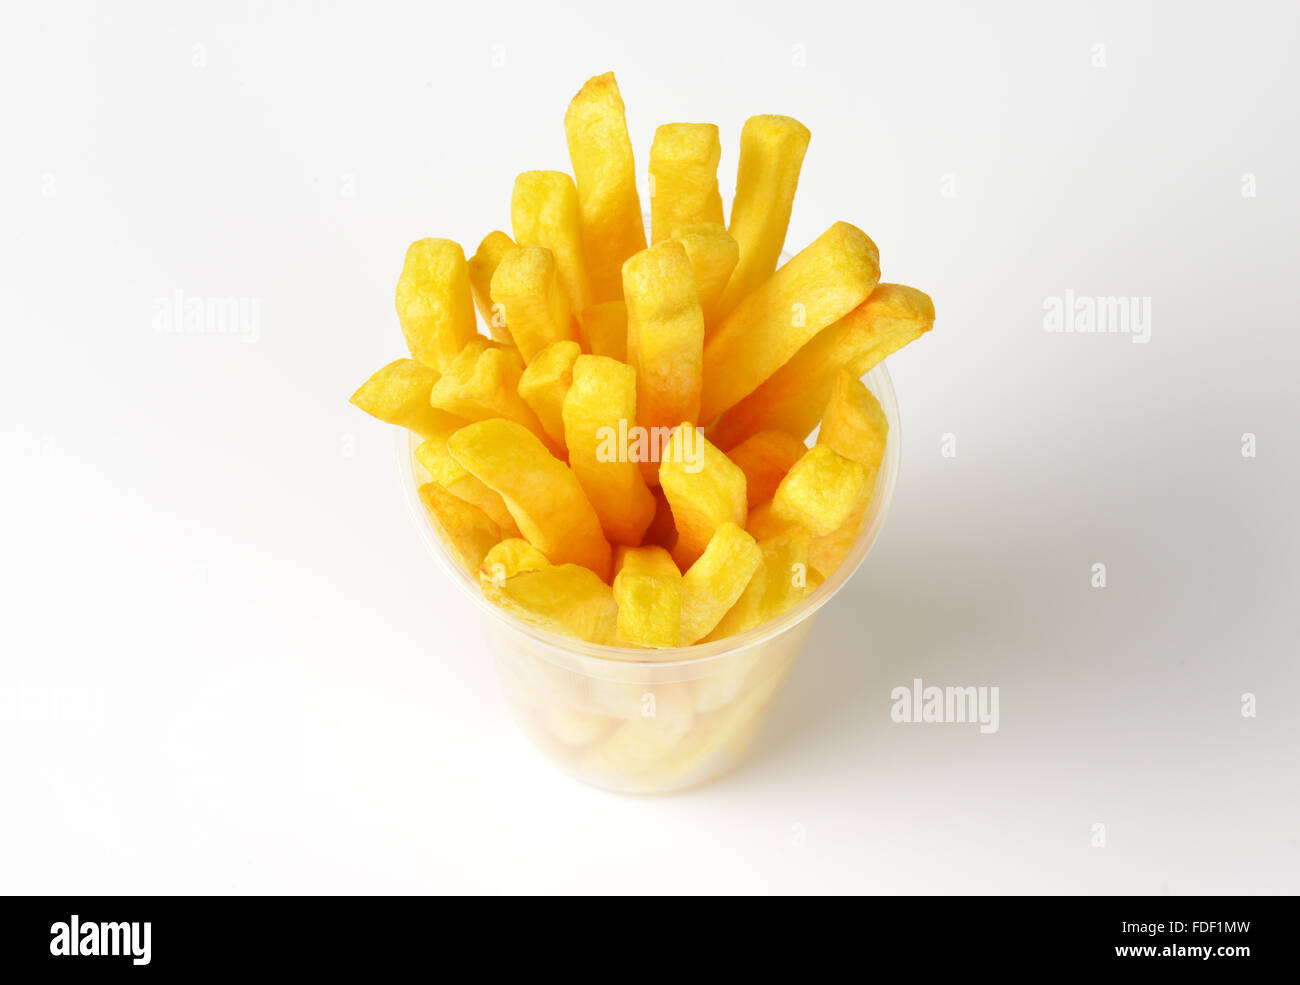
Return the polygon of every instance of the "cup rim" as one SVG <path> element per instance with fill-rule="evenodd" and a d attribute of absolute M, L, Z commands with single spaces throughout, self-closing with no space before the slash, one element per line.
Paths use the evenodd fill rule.
<path fill-rule="evenodd" d="M 769 620 L 743 632 L 713 642 L 653 650 L 598 644 L 547 630 L 497 606 L 482 591 L 477 582 L 451 555 L 418 494 L 423 470 L 413 452 L 422 442 L 418 435 L 400 428 L 396 445 L 399 477 L 409 510 L 425 544 L 441 568 L 485 615 L 512 628 L 545 648 L 542 655 L 561 665 L 572 665 L 575 659 L 625 672 L 637 669 L 697 667 L 764 643 L 810 618 L 846 584 L 875 544 L 891 504 L 901 460 L 901 444 L 897 398 L 890 375 L 882 361 L 861 378 L 875 394 L 888 423 L 886 446 L 870 503 L 855 543 L 829 578 L 793 606 Z"/>

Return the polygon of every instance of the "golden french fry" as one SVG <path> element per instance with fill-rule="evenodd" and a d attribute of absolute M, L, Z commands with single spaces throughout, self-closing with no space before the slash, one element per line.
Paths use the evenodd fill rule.
<path fill-rule="evenodd" d="M 543 570 L 551 565 L 543 553 L 528 541 L 518 537 L 510 537 L 500 541 L 489 550 L 480 563 L 478 574 L 481 587 L 490 584 L 498 588 L 504 587 L 508 579 L 522 572 Z"/>
<path fill-rule="evenodd" d="M 791 358 L 805 342 L 855 308 L 874 290 L 879 277 L 879 257 L 875 244 L 862 231 L 848 223 L 838 222 L 773 274 L 771 278 L 740 302 L 711 334 L 704 348 L 700 421 L 707 423 L 743 399 Z"/>
<path fill-rule="evenodd" d="M 489 599 L 515 615 L 551 631 L 604 645 L 617 645 L 617 625 L 618 609 L 611 587 L 586 566 L 570 563 L 562 563 L 535 570 L 525 570 L 507 577 L 501 586 L 492 579 L 480 583 Z"/>
<path fill-rule="evenodd" d="M 449 431 L 445 434 L 427 440 L 417 447 L 415 453 L 416 458 L 439 486 L 480 509 L 498 526 L 505 537 L 518 537 L 519 531 L 501 496 L 488 487 L 462 467 L 447 450 L 447 439 L 453 431 Z M 462 422 L 453 430 L 457 430 L 467 422 Z"/>
<path fill-rule="evenodd" d="M 750 509 L 770 501 L 778 485 L 793 465 L 808 450 L 802 441 L 784 432 L 769 430 L 756 433 L 727 452 L 729 458 L 745 472 L 747 483 L 747 503 Z"/>
<path fill-rule="evenodd" d="M 798 526 L 786 520 L 777 518 L 773 514 L 771 500 L 749 510 L 746 521 L 746 530 L 758 541 L 764 541 L 778 536 Z"/>
<path fill-rule="evenodd" d="M 467 346 L 448 367 L 447 371 L 433 386 L 430 397 L 432 406 L 469 421 L 504 418 L 521 424 L 549 444 L 550 440 L 537 417 L 517 391 L 525 366 L 515 350 L 479 337 Z M 555 446 L 551 452 L 563 447 Z"/>
<path fill-rule="evenodd" d="M 772 537 L 760 540 L 757 545 L 762 555 L 761 564 L 750 579 L 736 603 L 725 614 L 705 640 L 712 641 L 746 631 L 783 612 L 807 594 L 807 570 L 809 535 L 805 530 L 792 528 Z"/>
<path fill-rule="evenodd" d="M 490 290 L 492 276 L 503 257 L 518 247 L 509 235 L 498 230 L 490 233 L 483 239 L 474 255 L 468 261 L 468 270 L 471 287 L 476 306 L 493 339 L 499 342 L 514 344 L 506 325 L 504 315 L 499 309 L 495 310 Z"/>
<path fill-rule="evenodd" d="M 595 303 L 622 299 L 621 266 L 626 259 L 647 246 L 637 186 L 633 153 L 626 122 L 624 104 L 612 71 L 589 79 L 568 106 L 565 117 L 565 131 L 577 188 L 583 245 Z"/>
<path fill-rule="evenodd" d="M 589 568 L 603 580 L 609 577 L 611 551 L 595 512 L 573 472 L 550 453 L 534 433 L 514 421 L 497 418 L 473 423 L 452 434 L 447 448 L 461 465 L 501 495 L 521 532 L 557 566 L 572 562 Z"/>
<path fill-rule="evenodd" d="M 469 340 L 477 335 L 477 330 L 467 264 L 460 245 L 447 239 L 424 239 L 412 243 L 406 254 L 396 291 L 396 307 L 401 328 L 413 358 L 442 373 Z"/>
<path fill-rule="evenodd" d="M 682 604 L 682 575 L 669 553 L 661 546 L 620 548 L 620 560 L 613 584 L 613 592 L 618 605 L 618 639 L 621 644 L 657 648 L 670 648 L 679 645 Z"/>
<path fill-rule="evenodd" d="M 565 435 L 562 411 L 564 400 L 572 381 L 572 366 L 582 350 L 577 342 L 565 339 L 554 343 L 539 352 L 523 371 L 518 384 L 518 393 L 536 415 L 554 445 L 561 449 L 565 447 Z"/>
<path fill-rule="evenodd" d="M 581 314 L 580 325 L 584 347 L 590 354 L 604 356 L 625 362 L 627 358 L 626 342 L 627 336 L 627 310 L 624 300 L 620 299 L 594 304 Z"/>
<path fill-rule="evenodd" d="M 653 705 L 640 705 L 651 713 L 627 719 L 607 738 L 590 749 L 579 764 L 583 773 L 626 779 L 649 779 L 671 762 L 675 750 L 679 748 L 692 726 L 693 714 L 688 703 L 665 695 L 656 697 Z"/>
<path fill-rule="evenodd" d="M 349 399 L 352 404 L 381 421 L 406 428 L 428 440 L 448 434 L 464 424 L 464 420 L 430 405 L 430 394 L 439 377 L 437 372 L 414 360 L 402 358 L 390 363 L 373 374 Z"/>
<path fill-rule="evenodd" d="M 721 151 L 718 127 L 712 124 L 673 123 L 659 126 L 656 130 L 650 153 L 651 211 L 652 245 L 669 238 L 677 229 L 700 223 L 724 224 L 723 208 L 718 187 L 717 172 Z"/>
<path fill-rule="evenodd" d="M 418 491 L 441 536 L 462 568 L 471 574 L 476 572 L 484 556 L 501 538 L 501 530 L 482 510 L 448 491 L 434 481 L 421 486 Z"/>
<path fill-rule="evenodd" d="M 832 380 L 831 392 L 818 434 L 817 445 L 826 444 L 841 455 L 867 466 L 874 474 L 879 468 L 884 454 L 888 433 L 888 422 L 878 400 L 860 379 L 841 369 Z"/>
<path fill-rule="evenodd" d="M 707 338 L 710 329 L 717 324 L 719 301 L 737 263 L 739 252 L 738 244 L 721 224 L 701 223 L 677 229 L 671 238 L 683 244 L 695 276 L 697 292 L 705 322 Z"/>
<path fill-rule="evenodd" d="M 826 445 L 817 445 L 796 462 L 778 486 L 772 501 L 772 515 L 775 520 L 804 528 L 814 536 L 826 536 L 846 522 L 869 498 L 875 478 L 875 472 L 858 462 L 843 457 Z"/>
<path fill-rule="evenodd" d="M 786 235 L 801 167 L 810 137 L 808 129 L 792 118 L 775 114 L 750 117 L 742 128 L 736 190 L 732 205 L 729 231 L 739 245 L 740 257 L 718 307 L 724 316 L 769 277 L 776 268 Z"/>
<path fill-rule="evenodd" d="M 809 543 L 809 566 L 813 575 L 820 580 L 829 577 L 841 563 L 855 543 L 861 530 L 863 521 L 870 504 L 868 500 L 856 508 L 844 523 L 828 534 L 820 537 L 814 537 Z M 813 580 L 810 576 L 810 585 Z"/>
<path fill-rule="evenodd" d="M 556 271 L 568 299 L 570 312 L 575 314 L 586 310 L 594 301 L 582 246 L 580 216 L 577 192 L 573 179 L 563 172 L 547 171 L 522 172 L 516 179 L 512 195 L 511 216 L 515 239 L 519 246 L 539 246 L 550 250 L 554 257 Z"/>
<path fill-rule="evenodd" d="M 666 548 L 671 552 L 676 543 L 677 533 L 671 507 L 661 487 L 656 486 L 651 490 L 655 504 L 655 511 L 653 519 L 643 535 L 642 544 L 655 545 Z"/>
<path fill-rule="evenodd" d="M 531 362 L 538 352 L 555 342 L 568 339 L 577 341 L 577 333 L 570 317 L 568 298 L 558 279 L 556 261 L 550 250 L 540 246 L 525 246 L 507 253 L 501 260 L 493 274 L 490 289 L 496 312 L 504 317 L 508 332 L 525 363 Z"/>
<path fill-rule="evenodd" d="M 633 368 L 605 356 L 579 355 L 573 364 L 570 385 L 562 404 L 562 418 L 570 466 L 595 510 L 606 536 L 616 544 L 638 545 L 655 514 L 655 502 L 636 463 L 625 459 L 620 438 L 636 418 L 636 383 Z"/>
<path fill-rule="evenodd" d="M 735 523 L 727 522 L 718 527 L 702 555 L 682 576 L 680 596 L 680 644 L 684 646 L 693 644 L 711 632 L 726 613 L 734 606 L 762 561 L 762 553 L 753 537 Z"/>
<path fill-rule="evenodd" d="M 880 284 L 863 304 L 813 338 L 751 394 L 724 413 L 710 431 L 710 438 L 722 448 L 730 448 L 758 430 L 779 429 L 802 439 L 816 426 L 827 403 L 834 374 L 843 367 L 854 377 L 861 377 L 886 357 L 931 329 L 936 315 L 930 297 L 913 288 L 894 284 Z"/>
<path fill-rule="evenodd" d="M 683 570 L 694 564 L 702 554 L 720 526 L 729 522 L 741 525 L 746 521 L 746 481 L 744 472 L 706 439 L 701 431 L 687 422 L 674 431 L 660 466 L 660 483 L 671 507 L 678 536 L 672 551 L 673 558 Z"/>

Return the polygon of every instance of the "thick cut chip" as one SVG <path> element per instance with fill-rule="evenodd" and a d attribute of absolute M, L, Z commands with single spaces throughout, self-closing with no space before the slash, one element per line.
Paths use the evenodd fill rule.
<path fill-rule="evenodd" d="M 680 699 L 672 700 L 667 694 L 657 697 L 653 706 L 640 705 L 653 709 L 653 714 L 641 715 L 624 721 L 607 738 L 591 747 L 580 762 L 580 769 L 585 773 L 608 777 L 625 782 L 630 779 L 653 785 L 666 768 L 671 768 L 677 751 L 692 728 L 693 714 L 689 704 Z"/>
<path fill-rule="evenodd" d="M 626 439 L 630 425 L 636 420 L 636 375 L 630 366 L 604 356 L 579 355 L 572 366 L 572 380 L 563 402 L 562 415 L 570 466 L 596 512 L 606 536 L 616 544 L 638 545 L 655 514 L 655 502 L 636 463 L 628 460 Z"/>
<path fill-rule="evenodd" d="M 581 351 L 578 343 L 570 340 L 561 340 L 540 351 L 523 371 L 518 387 L 519 394 L 536 415 L 554 445 L 559 448 L 565 448 L 565 436 L 562 412 L 564 400 L 572 381 L 573 366 Z"/>
<path fill-rule="evenodd" d="M 619 299 L 595 304 L 584 311 L 580 319 L 583 343 L 589 354 L 605 356 L 624 362 L 627 358 L 627 309 L 621 295 Z"/>
<path fill-rule="evenodd" d="M 707 637 L 706 641 L 721 639 L 755 627 L 788 609 L 807 593 L 808 532 L 798 529 L 791 529 L 772 537 L 757 541 L 763 559 L 737 601 L 726 613 Z"/>
<path fill-rule="evenodd" d="M 448 431 L 445 435 L 431 438 L 416 448 L 415 456 L 434 482 L 453 494 L 482 510 L 501 530 L 504 537 L 517 537 L 519 532 L 501 496 L 463 468 L 447 450 L 447 439 L 453 431 Z M 458 430 L 463 423 L 453 430 Z"/>
<path fill-rule="evenodd" d="M 464 424 L 464 420 L 430 405 L 430 394 L 438 379 L 438 373 L 414 359 L 397 359 L 373 374 L 350 398 L 350 403 L 379 420 L 406 428 L 426 439 L 444 436 Z"/>
<path fill-rule="evenodd" d="M 421 498 L 432 517 L 439 533 L 460 566 L 469 573 L 474 574 L 488 552 L 502 537 L 501 529 L 480 509 L 448 491 L 434 481 L 418 488 Z"/>
<path fill-rule="evenodd" d="M 545 431 L 536 415 L 519 394 L 518 390 L 524 367 L 517 352 L 481 337 L 466 347 L 432 388 L 430 399 L 432 406 L 469 421 L 503 418 L 517 422 L 548 442 Z"/>
<path fill-rule="evenodd" d="M 865 465 L 874 472 L 879 469 L 884 453 L 888 432 L 888 421 L 876 397 L 860 380 L 845 370 L 840 370 L 833 379 L 831 392 L 818 434 L 817 443 L 827 445 L 841 455 Z"/>
<path fill-rule="evenodd" d="M 569 301 L 569 312 L 580 313 L 593 303 L 591 288 L 582 246 L 579 207 L 576 188 L 571 177 L 563 172 L 547 171 L 530 171 L 519 174 L 514 185 L 511 206 L 511 218 L 515 239 L 519 246 L 540 246 L 550 250 L 554 257 L 556 269 Z"/>
<path fill-rule="evenodd" d="M 737 602 L 762 560 L 762 554 L 754 538 L 736 524 L 728 522 L 718 527 L 704 552 L 682 577 L 680 641 L 683 646 L 693 644 L 710 633 L 721 619 Z"/>
<path fill-rule="evenodd" d="M 771 430 L 756 433 L 727 452 L 729 458 L 745 472 L 747 483 L 747 503 L 751 511 L 757 506 L 770 501 L 778 485 L 790 469 L 808 449 L 802 441 L 784 432 Z"/>
<path fill-rule="evenodd" d="M 831 575 L 847 555 L 859 536 L 870 501 L 861 504 L 844 523 L 826 536 L 812 538 L 809 547 L 809 566 L 816 575 L 823 579 Z"/>
<path fill-rule="evenodd" d="M 869 498 L 876 473 L 858 462 L 843 457 L 826 445 L 818 445 L 806 453 L 792 468 L 777 488 L 772 501 L 772 515 L 778 521 L 800 526 L 815 536 L 824 536 L 842 525 Z"/>
<path fill-rule="evenodd" d="M 453 434 L 447 443 L 451 453 L 461 465 L 501 495 L 522 534 L 556 565 L 571 563 L 587 566 L 603 580 L 609 577 L 611 551 L 596 514 L 576 477 L 564 463 L 556 459 L 530 430 L 514 422 L 498 418 L 471 424 Z"/>
<path fill-rule="evenodd" d="M 810 339 L 862 303 L 874 289 L 879 277 L 878 249 L 866 234 L 849 223 L 839 221 L 772 275 L 770 279 L 739 303 L 723 320 L 704 347 L 704 381 L 700 421 L 707 423 L 744 398 L 792 357 Z"/>
<path fill-rule="evenodd" d="M 737 263 L 739 252 L 738 244 L 721 224 L 702 223 L 684 227 L 675 231 L 671 237 L 683 244 L 695 276 L 697 291 L 706 326 L 706 334 L 717 322 L 719 300 Z"/>
<path fill-rule="evenodd" d="M 677 533 L 671 507 L 661 487 L 656 487 L 651 490 L 655 501 L 655 511 L 654 516 L 642 539 L 642 544 L 662 546 L 671 552 L 676 543 Z"/>
<path fill-rule="evenodd" d="M 497 314 L 503 316 L 509 334 L 525 363 L 531 362 L 540 351 L 555 342 L 567 339 L 577 340 L 577 332 L 570 316 L 568 299 L 558 279 L 556 261 L 549 249 L 537 246 L 525 246 L 509 252 L 502 258 L 493 275 L 490 290 Z"/>
<path fill-rule="evenodd" d="M 595 302 L 622 299 L 621 266 L 626 259 L 647 246 L 636 178 L 632 147 L 628 132 L 623 101 L 612 71 L 589 79 L 568 106 L 565 117 L 565 131 L 577 189 L 583 245 Z"/>
<path fill-rule="evenodd" d="M 862 377 L 886 357 L 931 329 L 936 315 L 930 297 L 913 288 L 892 284 L 880 284 L 863 304 L 813 338 L 755 391 L 726 412 L 711 430 L 710 436 L 721 448 L 730 448 L 758 430 L 778 429 L 803 439 L 816 426 L 829 399 L 832 380 L 839 369 L 846 369 L 853 377 Z"/>
<path fill-rule="evenodd" d="M 479 584 L 486 588 L 489 584 L 498 588 L 504 587 L 509 578 L 524 571 L 538 571 L 551 565 L 543 553 L 527 541 L 516 536 L 502 540 L 491 548 L 484 557 L 479 567 Z"/>
<path fill-rule="evenodd" d="M 508 577 L 500 586 L 489 578 L 486 583 L 480 582 L 487 597 L 507 611 L 548 630 L 603 645 L 617 645 L 617 627 L 618 609 L 611 587 L 588 568 L 579 564 L 565 563 L 534 570 L 525 570 Z"/>
<path fill-rule="evenodd" d="M 732 203 L 729 231 L 739 245 L 740 257 L 720 304 L 721 313 L 725 315 L 769 277 L 776 268 L 786 235 L 801 167 L 810 137 L 808 129 L 791 117 L 761 114 L 746 121 L 741 134 L 736 190 Z"/>
<path fill-rule="evenodd" d="M 659 126 L 656 130 L 650 153 L 650 162 L 652 243 L 658 243 L 670 237 L 677 229 L 701 223 L 724 224 L 723 208 L 718 186 L 717 173 L 721 150 L 718 127 L 713 124 L 672 123 Z"/>
<path fill-rule="evenodd" d="M 679 645 L 683 587 L 683 577 L 668 551 L 658 546 L 622 548 L 620 562 L 613 584 L 614 595 L 618 605 L 618 637 L 621 644 L 657 648 L 671 648 Z"/>
<path fill-rule="evenodd" d="M 412 357 L 441 373 L 477 332 L 468 268 L 463 251 L 457 243 L 444 239 L 424 239 L 412 243 L 408 249 L 396 291 L 396 308 L 403 333 Z"/>
<path fill-rule="evenodd" d="M 756 540 L 761 541 L 773 538 L 797 526 L 788 520 L 780 519 L 773 515 L 772 504 L 770 500 L 749 510 L 746 522 L 746 529 Z"/>
<path fill-rule="evenodd" d="M 491 297 L 491 281 L 497 267 L 506 254 L 517 248 L 515 243 L 507 233 L 498 230 L 490 233 L 482 240 L 476 252 L 467 262 L 472 292 L 476 306 L 493 339 L 500 342 L 514 344 L 506 325 L 504 314 L 498 309 L 494 310 L 494 303 Z"/>
<path fill-rule="evenodd" d="M 743 525 L 746 519 L 746 481 L 744 472 L 706 439 L 701 431 L 689 424 L 684 424 L 674 431 L 660 466 L 660 482 L 671 507 L 678 536 L 671 553 L 681 569 L 686 569 L 702 555 L 718 528 L 728 522 Z"/>

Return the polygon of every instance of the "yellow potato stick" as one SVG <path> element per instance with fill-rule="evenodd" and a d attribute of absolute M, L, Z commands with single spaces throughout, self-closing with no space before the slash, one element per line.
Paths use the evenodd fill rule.
<path fill-rule="evenodd" d="M 727 452 L 729 458 L 745 472 L 747 483 L 747 503 L 750 509 L 770 501 L 778 485 L 792 466 L 808 450 L 803 442 L 784 432 L 770 430 L 756 433 Z"/>
<path fill-rule="evenodd" d="M 636 373 L 638 424 L 644 429 L 674 428 L 683 423 L 695 423 L 699 416 L 704 325 L 690 262 L 681 243 L 668 241 L 640 252 L 627 261 L 622 272 L 628 316 L 627 345 L 628 361 Z M 652 484 L 657 473 L 654 462 L 644 462 L 643 473 Z"/>
<path fill-rule="evenodd" d="M 451 432 L 444 436 L 430 439 L 418 446 L 415 452 L 416 458 L 429 474 L 432 480 L 451 493 L 482 510 L 500 529 L 503 537 L 518 537 L 519 530 L 499 494 L 485 485 L 456 462 L 447 449 L 446 442 Z"/>
<path fill-rule="evenodd" d="M 469 573 L 474 573 L 490 549 L 501 540 L 501 530 L 481 509 L 456 496 L 434 481 L 419 487 L 420 497 L 428 510 L 438 531 L 460 566 Z"/>
<path fill-rule="evenodd" d="M 830 395 L 818 434 L 817 443 L 827 445 L 841 455 L 867 466 L 875 474 L 883 459 L 888 433 L 888 422 L 878 400 L 860 379 L 841 369 L 833 379 Z"/>
<path fill-rule="evenodd" d="M 740 302 L 711 334 L 704 348 L 703 368 L 704 382 L 699 421 L 708 423 L 756 389 L 799 350 L 811 338 L 861 304 L 874 289 L 879 277 L 879 256 L 875 245 L 862 231 L 848 223 L 838 222 L 773 274 L 771 278 Z"/>
<path fill-rule="evenodd" d="M 710 432 L 710 438 L 723 448 L 730 448 L 758 430 L 778 429 L 803 439 L 817 424 L 830 396 L 831 382 L 841 367 L 855 377 L 863 376 L 886 357 L 931 329 L 936 315 L 930 297 L 911 287 L 881 283 L 864 303 L 812 339 L 750 395 L 722 415 Z"/>
<path fill-rule="evenodd" d="M 590 354 L 609 357 L 621 361 L 626 361 L 627 317 L 627 308 L 620 295 L 620 299 L 594 304 L 581 314 L 580 323 L 583 345 Z"/>
<path fill-rule="evenodd" d="M 562 409 L 565 397 L 571 384 L 573 366 L 581 351 L 578 343 L 570 340 L 561 340 L 540 351 L 523 371 L 519 381 L 518 392 L 538 418 L 554 446 L 561 449 L 565 448 L 565 437 Z"/>
<path fill-rule="evenodd" d="M 570 103 L 565 115 L 565 131 L 577 189 L 584 252 L 588 267 L 593 298 L 596 303 L 622 299 L 621 266 L 628 257 L 647 247 L 631 143 L 627 128 L 624 105 L 613 72 L 590 78 Z"/>
<path fill-rule="evenodd" d="M 876 473 L 860 463 L 843 457 L 826 445 L 818 445 L 806 453 L 792 468 L 777 488 L 772 501 L 772 517 L 778 521 L 800 526 L 814 536 L 825 536 L 846 522 L 852 514 L 869 499 Z"/>
<path fill-rule="evenodd" d="M 798 526 L 786 520 L 779 519 L 773 515 L 772 504 L 770 500 L 749 510 L 745 526 L 747 531 L 758 541 L 770 539 Z"/>
<path fill-rule="evenodd" d="M 672 764 L 675 750 L 681 747 L 692 726 L 694 714 L 686 703 L 660 700 L 655 703 L 655 714 L 649 716 L 639 715 L 623 722 L 607 738 L 590 748 L 581 761 L 580 768 L 588 774 L 622 778 L 636 778 L 645 777 L 647 781 Z"/>
<path fill-rule="evenodd" d="M 695 276 L 697 291 L 706 326 L 706 339 L 710 329 L 716 325 L 719 301 L 737 263 L 739 252 L 738 244 L 721 224 L 701 223 L 677 229 L 671 238 L 683 244 Z"/>
<path fill-rule="evenodd" d="M 414 360 L 402 358 L 394 361 L 373 374 L 349 399 L 352 404 L 381 421 L 406 428 L 427 439 L 445 436 L 464 424 L 465 420 L 430 406 L 430 394 L 439 377 L 437 372 Z"/>
<path fill-rule="evenodd" d="M 579 355 L 572 366 L 570 386 L 562 404 L 562 416 L 570 466 L 594 508 L 606 536 L 616 544 L 638 545 L 655 515 L 655 499 L 647 487 L 637 463 L 628 460 L 618 439 L 636 418 L 636 376 L 631 367 L 605 356 Z"/>
<path fill-rule="evenodd" d="M 597 516 L 573 471 L 552 455 L 533 432 L 515 422 L 497 418 L 473 423 L 452 434 L 447 445 L 457 462 L 502 496 L 522 535 L 541 550 L 554 565 L 573 563 L 588 567 L 603 580 L 609 577 L 611 551 Z"/>
<path fill-rule="evenodd" d="M 468 270 L 474 301 L 491 337 L 496 341 L 514 344 L 506 325 L 504 314 L 494 308 L 490 290 L 491 279 L 502 258 L 518 247 L 508 234 L 498 230 L 488 234 L 480 244 L 476 252 L 468 261 Z"/>
<path fill-rule="evenodd" d="M 403 333 L 412 357 L 441 373 L 477 332 L 467 264 L 463 251 L 457 243 L 444 239 L 423 239 L 410 244 L 396 290 L 396 308 Z"/>
<path fill-rule="evenodd" d="M 519 246 L 539 246 L 550 250 L 554 257 L 556 271 L 567 296 L 571 313 L 581 313 L 594 302 L 582 246 L 578 198 L 573 179 L 563 172 L 547 171 L 530 171 L 519 174 L 514 186 L 511 205 L 511 218 L 515 239 Z"/>
<path fill-rule="evenodd" d="M 724 224 L 723 207 L 718 187 L 717 174 L 721 151 L 718 127 L 713 124 L 672 123 L 659 126 L 655 133 L 651 149 L 649 166 L 651 197 L 652 244 L 656 244 L 668 238 L 678 229 L 700 223 Z"/>
<path fill-rule="evenodd" d="M 556 261 L 550 250 L 536 246 L 526 246 L 509 252 L 502 258 L 493 275 L 490 290 L 497 314 L 504 317 L 507 330 L 525 363 L 531 362 L 538 352 L 555 342 L 567 339 L 576 340 L 578 336 L 571 319 L 567 297 L 558 279 Z"/>
<path fill-rule="evenodd" d="M 618 609 L 611 587 L 584 565 L 564 563 L 533 570 L 525 570 L 508 577 L 499 585 L 490 577 L 483 586 L 485 595 L 504 609 L 547 630 L 603 645 L 617 645 L 617 625 Z"/>
<path fill-rule="evenodd" d="M 645 647 L 668 648 L 679 645 L 682 604 L 682 575 L 669 553 L 660 546 L 622 548 L 621 559 L 612 586 L 618 609 L 617 633 L 620 644 Z"/>
<path fill-rule="evenodd" d="M 671 553 L 679 568 L 686 569 L 699 558 L 720 526 L 728 522 L 743 525 L 746 519 L 746 481 L 744 472 L 706 439 L 701 431 L 689 424 L 684 424 L 674 431 L 660 466 L 660 483 L 671 507 L 678 536 Z"/>
<path fill-rule="evenodd" d="M 492 547 L 484 557 L 479 566 L 479 577 L 480 585 L 485 587 L 489 584 L 499 588 L 504 587 L 509 578 L 524 571 L 538 571 L 551 565 L 543 553 L 527 541 L 516 536 L 502 540 Z"/>
<path fill-rule="evenodd" d="M 550 444 L 550 440 L 537 416 L 519 394 L 518 390 L 524 367 L 518 352 L 481 338 L 468 344 L 432 388 L 430 399 L 432 406 L 472 422 L 502 417 L 524 426 Z M 563 445 L 554 445 L 550 450 L 559 451 Z"/>
<path fill-rule="evenodd" d="M 809 566 L 812 572 L 822 579 L 830 576 L 839 565 L 857 540 L 870 501 L 861 504 L 844 523 L 828 534 L 811 540 L 809 546 Z"/>
<path fill-rule="evenodd" d="M 681 578 L 681 594 L 680 645 L 690 645 L 708 635 L 739 598 L 762 561 L 762 554 L 754 538 L 736 524 L 728 522 L 718 527 L 704 552 Z"/>
<path fill-rule="evenodd" d="M 755 627 L 786 610 L 802 598 L 808 591 L 807 575 L 809 535 L 802 529 L 791 529 L 769 538 L 759 540 L 757 545 L 762 555 L 761 563 L 749 581 L 736 603 L 728 610 L 705 640 L 710 641 L 727 637 Z"/>
<path fill-rule="evenodd" d="M 739 245 L 740 258 L 720 302 L 720 312 L 724 315 L 771 276 L 776 267 L 784 244 L 801 167 L 810 137 L 808 129 L 792 118 L 778 115 L 762 115 L 749 118 L 742 129 L 736 189 L 732 204 L 729 231 Z"/>

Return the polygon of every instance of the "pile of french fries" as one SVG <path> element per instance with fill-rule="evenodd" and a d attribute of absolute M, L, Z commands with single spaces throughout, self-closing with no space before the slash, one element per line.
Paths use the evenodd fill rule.
<path fill-rule="evenodd" d="M 933 327 L 931 298 L 911 287 L 880 283 L 878 248 L 860 228 L 839 221 L 778 268 L 810 131 L 789 116 L 755 115 L 742 128 L 736 188 L 727 224 L 718 183 L 720 133 L 714 124 L 667 124 L 657 128 L 650 154 L 649 244 L 621 94 L 611 72 L 589 80 L 572 100 L 563 119 L 574 173 L 529 170 L 517 176 L 511 201 L 512 234 L 491 231 L 470 258 L 450 239 L 423 239 L 410 245 L 396 290 L 396 308 L 410 354 L 377 371 L 350 399 L 357 407 L 422 438 L 415 454 L 429 478 L 419 493 L 452 554 L 498 606 L 548 630 L 600 644 L 661 650 L 716 640 L 753 628 L 791 606 L 830 575 L 853 545 L 868 509 L 887 440 L 886 416 L 861 379 L 875 364 Z M 804 442 L 820 424 L 813 448 Z"/>

